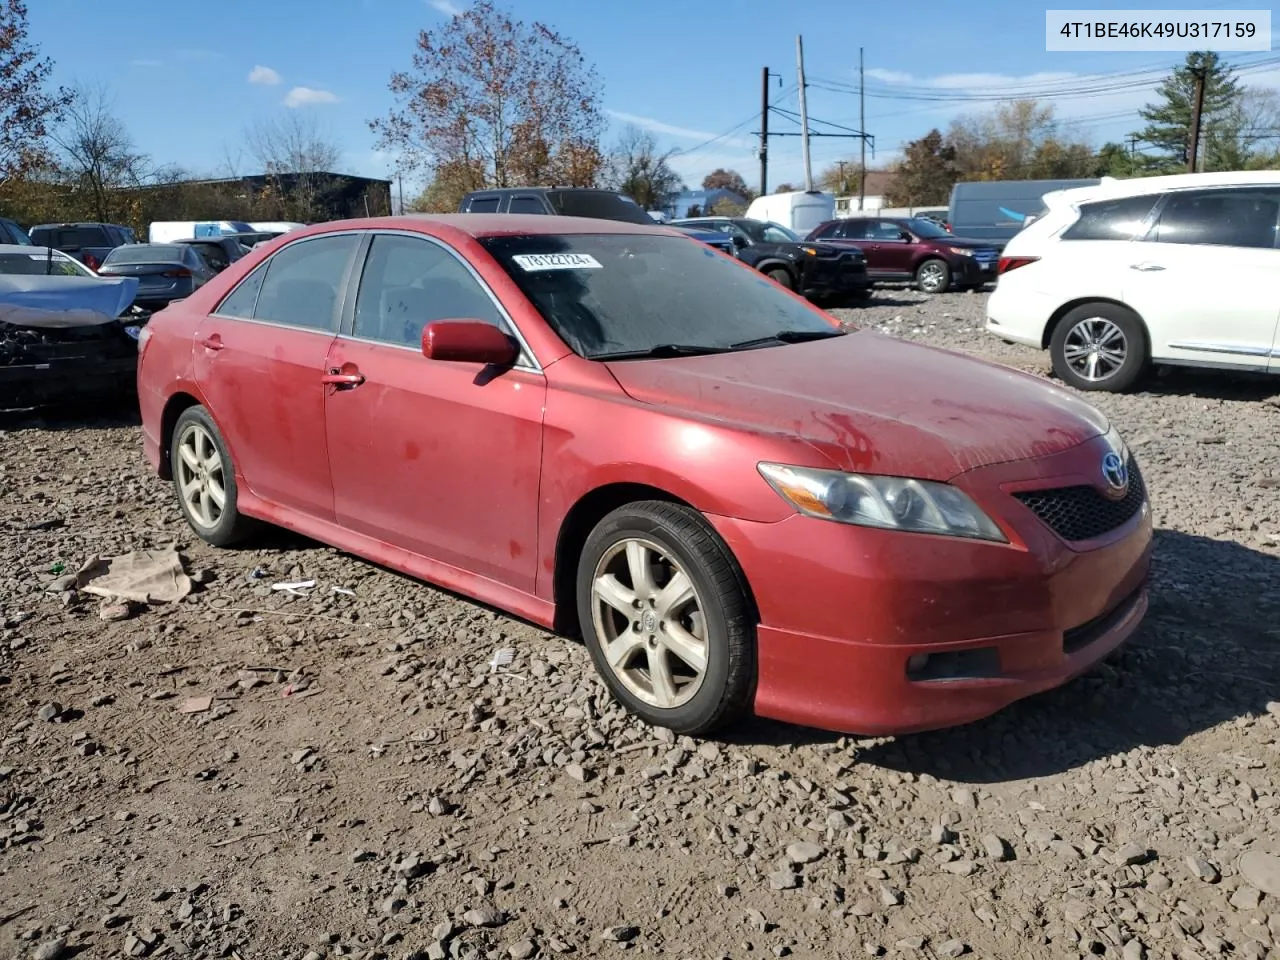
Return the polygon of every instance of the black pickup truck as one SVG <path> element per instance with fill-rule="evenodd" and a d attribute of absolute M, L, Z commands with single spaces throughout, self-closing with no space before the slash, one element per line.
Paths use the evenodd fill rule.
<path fill-rule="evenodd" d="M 125 226 L 107 223 L 78 222 L 74 223 L 44 224 L 35 226 L 30 229 L 31 241 L 38 246 L 46 246 L 66 253 L 96 271 L 108 254 L 117 247 L 137 242 L 133 231 Z"/>

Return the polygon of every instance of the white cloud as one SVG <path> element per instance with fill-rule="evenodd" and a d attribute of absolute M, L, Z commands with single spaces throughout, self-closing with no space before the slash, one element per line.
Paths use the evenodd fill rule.
<path fill-rule="evenodd" d="M 865 76 L 870 79 L 881 81 L 885 83 L 901 85 L 913 83 L 914 79 L 910 73 L 879 68 L 865 69 Z"/>
<path fill-rule="evenodd" d="M 329 91 L 301 86 L 296 86 L 289 91 L 285 97 L 283 102 L 286 107 L 295 108 L 310 105 L 338 103 L 341 99 L 335 94 Z"/>
<path fill-rule="evenodd" d="M 450 0 L 428 0 L 429 5 L 440 13 L 446 16 L 451 17 L 457 16 L 463 12 L 462 9 Z"/>
<path fill-rule="evenodd" d="M 673 125 L 653 118 L 609 109 L 604 111 L 614 119 L 626 124 L 630 124 L 653 133 L 666 135 L 682 139 L 698 141 L 707 141 L 714 140 L 721 145 L 748 147 L 752 141 L 741 136 L 721 136 L 716 133 Z"/>
<path fill-rule="evenodd" d="M 247 80 L 250 84 L 271 85 L 276 85 L 280 84 L 282 79 L 279 73 L 273 69 L 269 67 L 261 65 L 255 65 L 248 75 Z"/>
<path fill-rule="evenodd" d="M 1046 86 L 1052 88 L 1073 80 L 1078 81 L 1091 79 L 1085 76 L 1070 72 L 1046 71 L 1022 75 L 1010 75 L 995 73 L 959 73 L 943 74 L 931 77 L 918 77 L 905 72 L 873 68 L 865 71 L 867 76 L 892 86 L 911 86 L 945 90 L 955 90 L 997 93 L 1009 88 L 1022 89 Z"/>

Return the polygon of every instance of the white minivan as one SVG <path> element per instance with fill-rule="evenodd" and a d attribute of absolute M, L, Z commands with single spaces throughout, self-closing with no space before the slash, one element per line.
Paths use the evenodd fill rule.
<path fill-rule="evenodd" d="M 1045 195 L 1046 213 L 1010 239 L 999 262 L 997 286 L 988 300 L 986 329 L 1001 339 L 1049 350 L 1055 374 L 1080 390 L 1122 391 L 1136 384 L 1153 364 L 1197 366 L 1280 374 L 1280 245 L 1280 171 L 1194 174 L 1120 180 Z"/>

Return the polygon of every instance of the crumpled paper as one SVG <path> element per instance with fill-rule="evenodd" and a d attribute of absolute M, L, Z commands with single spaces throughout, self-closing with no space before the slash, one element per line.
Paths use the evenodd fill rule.
<path fill-rule="evenodd" d="M 90 594 L 142 603 L 166 603 L 179 601 L 190 593 L 193 585 L 183 568 L 182 559 L 176 550 L 136 551 L 113 558 L 92 557 L 76 574 L 76 588 Z"/>

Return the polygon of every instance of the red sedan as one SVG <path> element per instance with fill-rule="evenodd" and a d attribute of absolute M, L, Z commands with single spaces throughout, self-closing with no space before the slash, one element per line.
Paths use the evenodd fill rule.
<path fill-rule="evenodd" d="M 569 217 L 465 215 L 349 220 L 298 230 L 254 251 L 143 328 L 138 378 L 147 458 L 174 488 L 193 530 L 212 545 L 231 544 L 264 520 L 478 599 L 560 632 L 580 632 L 612 695 L 647 722 L 698 735 L 747 712 L 847 732 L 877 734 L 938 728 L 981 718 L 1022 697 L 1060 685 L 1104 657 L 1134 631 L 1146 611 L 1152 516 L 1135 459 L 1099 411 L 1044 381 L 995 365 L 840 325 L 831 317 L 736 261 L 669 229 Z"/>

